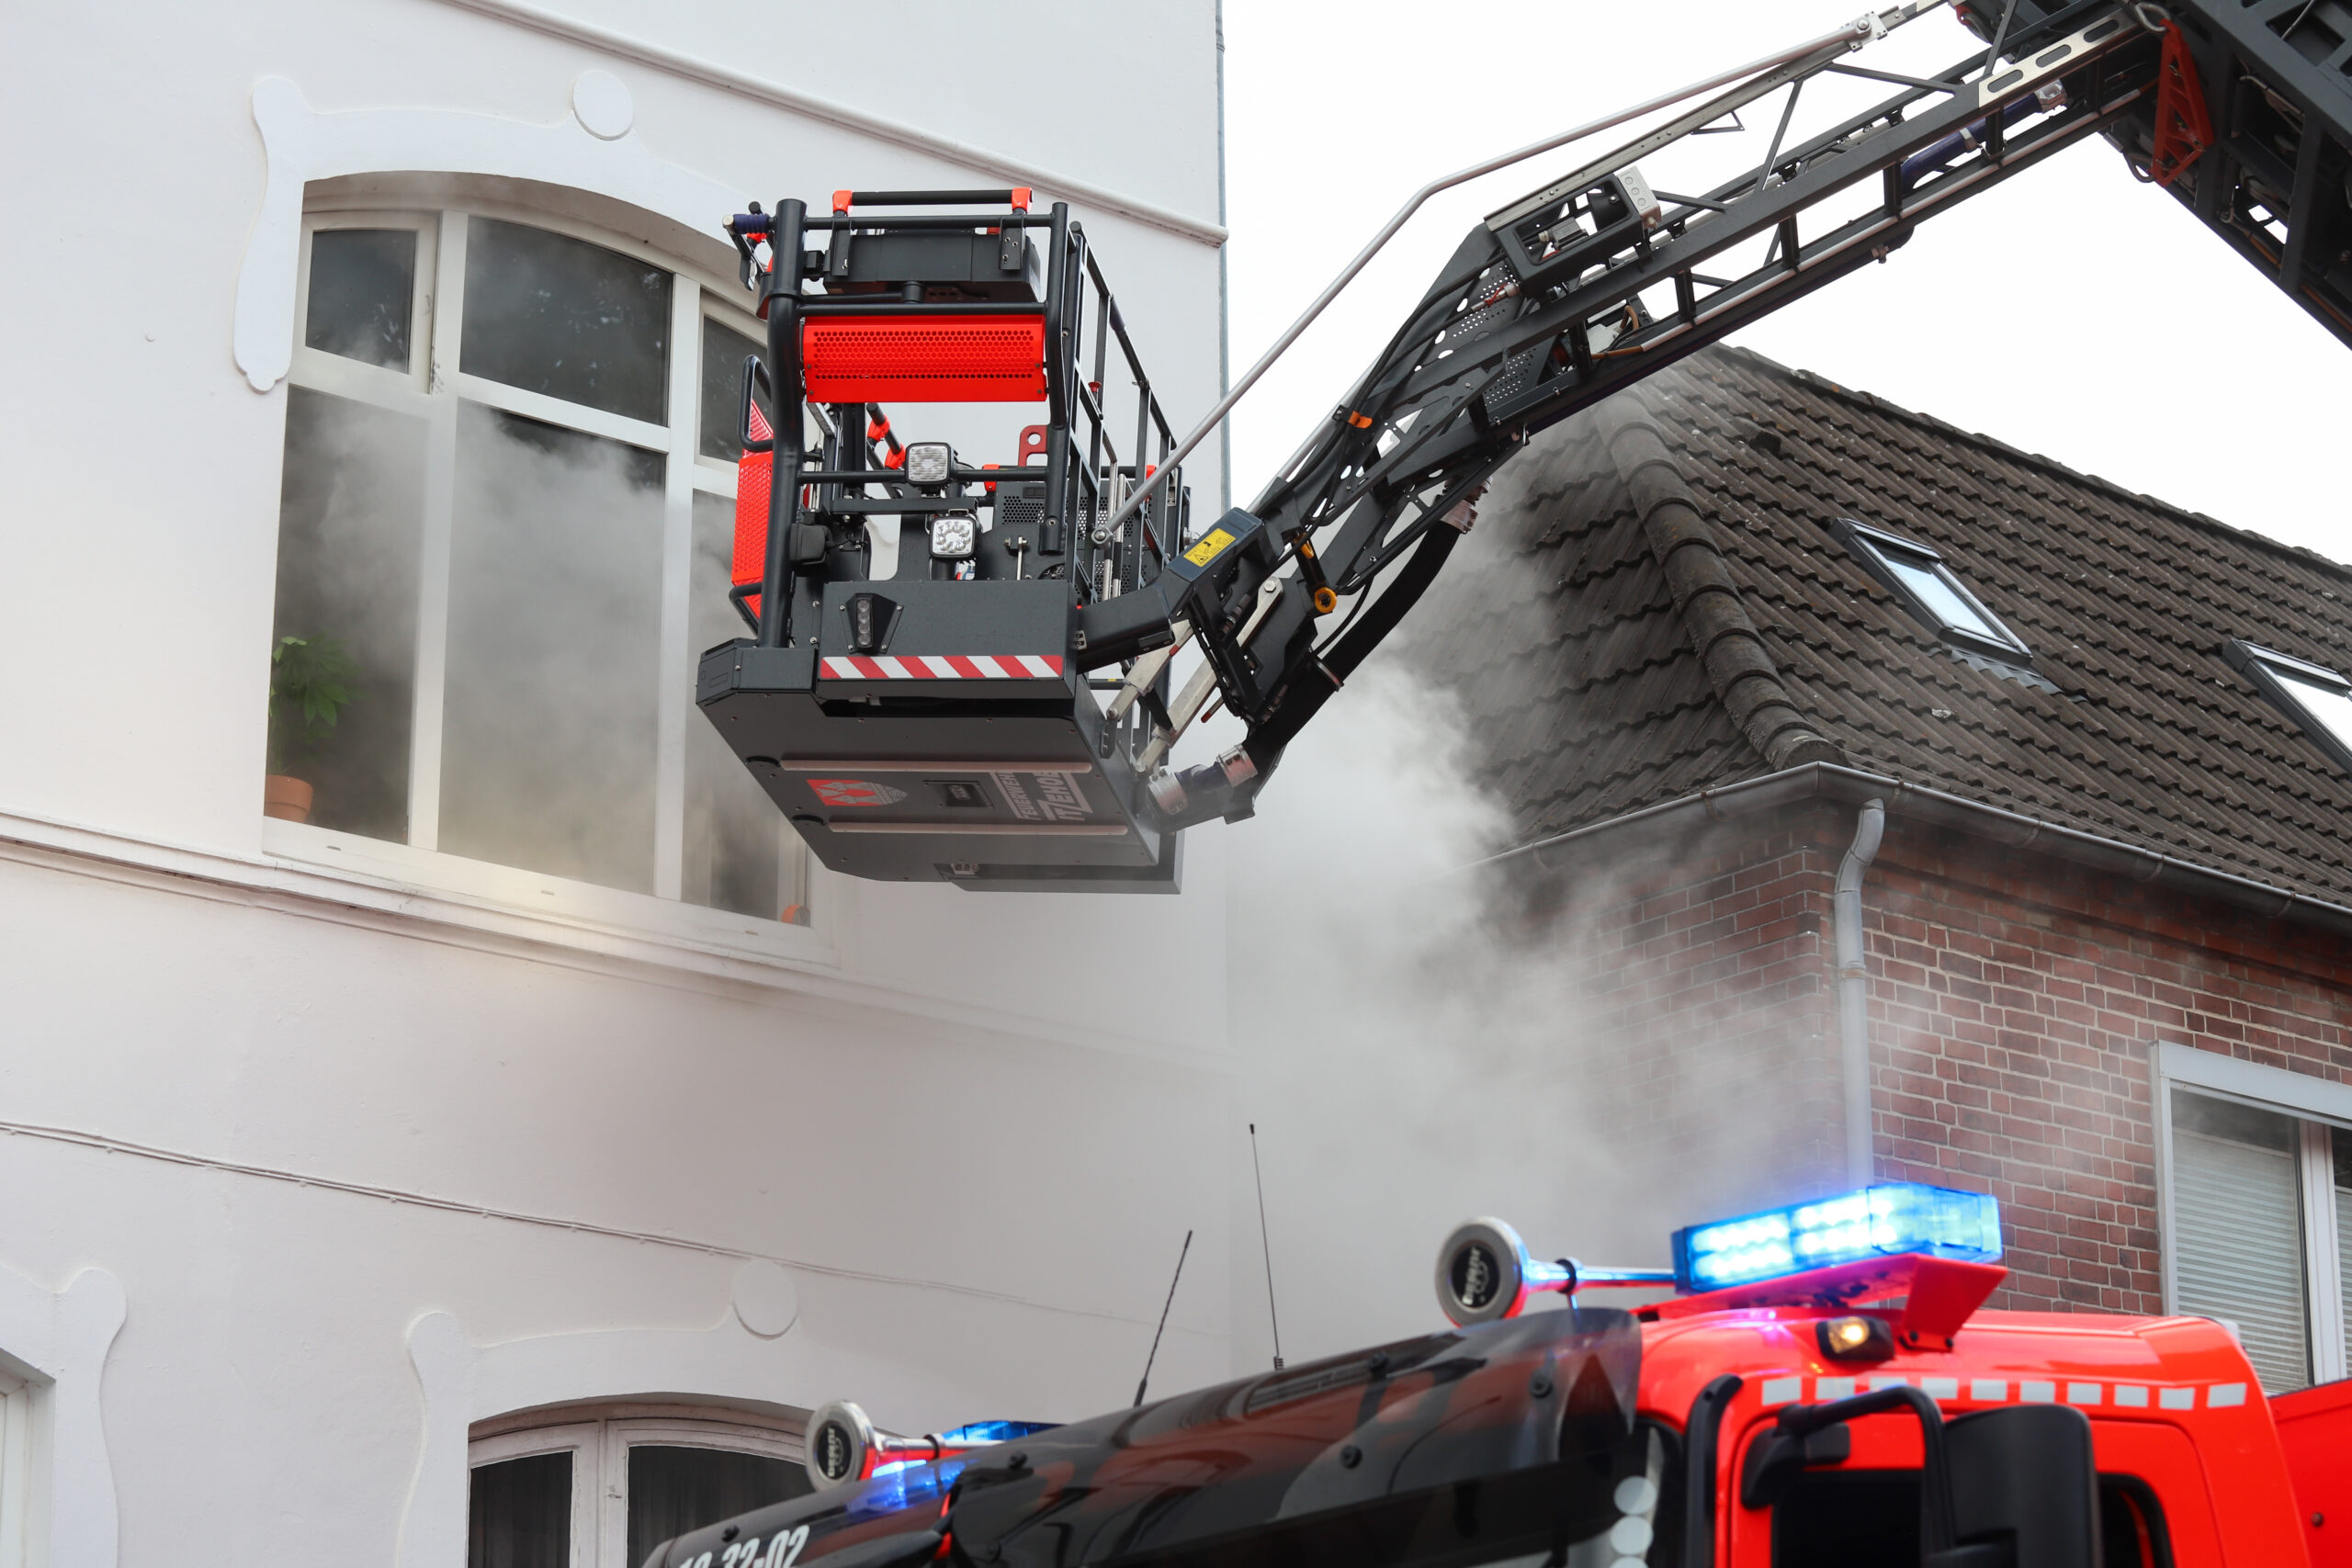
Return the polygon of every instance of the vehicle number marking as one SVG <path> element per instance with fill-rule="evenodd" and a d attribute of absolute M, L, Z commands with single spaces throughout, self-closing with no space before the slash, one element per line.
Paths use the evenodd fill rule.
<path fill-rule="evenodd" d="M 759 1563 L 758 1568 L 792 1568 L 807 1543 L 809 1532 L 808 1526 L 803 1525 L 778 1532 L 771 1540 L 764 1557 Z M 747 1568 L 751 1560 L 746 1558 Z"/>

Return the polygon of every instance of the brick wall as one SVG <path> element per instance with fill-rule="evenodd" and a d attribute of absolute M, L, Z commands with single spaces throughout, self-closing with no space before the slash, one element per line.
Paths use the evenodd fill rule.
<path fill-rule="evenodd" d="M 2161 1312 L 2150 1054 L 2154 1042 L 2170 1041 L 2341 1081 L 2352 1068 L 2352 952 L 2322 934 L 1950 834 L 1918 832 L 1895 822 L 1865 890 L 1874 1073 L 1874 1146 L 1881 1176 L 1993 1190 L 2004 1206 L 2010 1281 L 1994 1305 Z"/>
<path fill-rule="evenodd" d="M 1995 1306 L 2161 1311 L 2149 1055 L 2160 1039 L 2341 1080 L 2352 1079 L 2352 943 L 1895 818 L 1865 886 L 1877 1174 L 1995 1192 L 2003 1204 L 2010 1279 Z M 1567 1032 L 1617 1158 L 1636 1184 L 1690 1219 L 1840 1189 L 1843 1135 L 1830 919 L 1834 872 L 1853 829 L 1851 808 L 1823 806 L 1716 824 L 1700 842 L 1602 845 L 1530 881 L 1528 915 L 1573 976 L 1582 1018 Z"/>

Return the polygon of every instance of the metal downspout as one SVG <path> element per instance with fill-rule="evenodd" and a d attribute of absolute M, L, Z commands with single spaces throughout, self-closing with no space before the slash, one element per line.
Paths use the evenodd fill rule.
<path fill-rule="evenodd" d="M 1884 800 L 1872 796 L 1859 809 L 1854 839 L 1840 865 L 1835 884 L 1833 915 L 1845 1118 L 1847 1180 L 1850 1187 L 1867 1186 L 1874 1179 L 1871 1132 L 1871 1103 L 1867 1002 L 1869 974 L 1864 952 L 1862 890 L 1863 876 L 1882 844 L 1885 819 Z"/>

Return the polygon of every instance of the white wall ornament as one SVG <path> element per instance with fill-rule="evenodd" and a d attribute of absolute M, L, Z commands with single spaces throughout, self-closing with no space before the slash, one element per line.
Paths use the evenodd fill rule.
<path fill-rule="evenodd" d="M 582 127 L 598 139 L 611 141 L 628 134 L 633 121 L 633 101 L 627 86 L 609 73 L 594 69 L 582 73 L 573 85 L 571 96 L 572 111 Z"/>
<path fill-rule="evenodd" d="M 771 1260 L 751 1258 L 738 1270 L 725 1312 L 707 1329 L 626 1328 L 532 1337 L 487 1346 L 472 1345 L 453 1315 L 435 1311 L 411 1325 L 407 1348 L 423 1402 L 423 1438 L 396 1551 L 395 1568 L 446 1568 L 467 1559 L 469 1427 L 491 1416 L 574 1402 L 677 1396 L 812 1406 L 841 1386 L 868 1387 L 875 1369 L 812 1343 L 806 1329 L 793 1335 L 799 1298 L 789 1270 Z"/>
<path fill-rule="evenodd" d="M 36 1450 L 47 1451 L 47 1496 L 36 1514 L 46 1517 L 46 1561 L 53 1568 L 115 1568 L 119 1553 L 118 1499 L 102 1424 L 101 1385 L 107 1355 L 126 1316 L 126 1294 L 115 1275 L 93 1267 L 78 1273 L 61 1292 L 0 1268 L 0 1351 L 30 1372 Z"/>
<path fill-rule="evenodd" d="M 232 337 L 235 363 L 256 392 L 268 392 L 288 373 L 293 351 L 304 187 L 309 181 L 377 173 L 462 174 L 531 180 L 604 195 L 701 231 L 738 206 L 738 192 L 708 177 L 657 158 L 631 135 L 634 102 L 626 85 L 608 73 L 590 69 L 573 82 L 570 115 L 550 125 L 446 109 L 376 109 L 322 114 L 312 110 L 295 84 L 279 76 L 261 79 L 253 89 L 252 113 L 263 141 L 267 170 L 263 199 L 240 274 Z"/>
<path fill-rule="evenodd" d="M 788 1269 L 770 1260 L 756 1259 L 747 1262 L 738 1273 L 732 1289 L 732 1303 L 738 1319 L 748 1331 L 763 1338 L 777 1338 L 792 1327 L 798 1315 L 798 1294 Z"/>

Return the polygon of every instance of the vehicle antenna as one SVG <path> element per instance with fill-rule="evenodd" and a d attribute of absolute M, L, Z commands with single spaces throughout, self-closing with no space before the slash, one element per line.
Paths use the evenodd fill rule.
<path fill-rule="evenodd" d="M 1254 1123 L 1250 1123 L 1249 1127 L 1261 1232 L 1261 1252 L 1264 1257 L 1269 1295 L 1269 1308 L 1273 1337 L 1273 1371 L 1283 1371 L 1283 1362 L 1279 1351 L 1279 1325 L 1271 1265 L 1271 1253 L 1268 1240 L 1263 1197 L 1262 1171 L 1260 1166 Z"/>
<path fill-rule="evenodd" d="M 1165 1326 L 1177 1286 L 1193 1233 L 1188 1229 L 1159 1321 L 1143 1374 L 1139 1382 L 1133 1405 L 1139 1406 L 1143 1402 L 1149 1375 Z"/>

